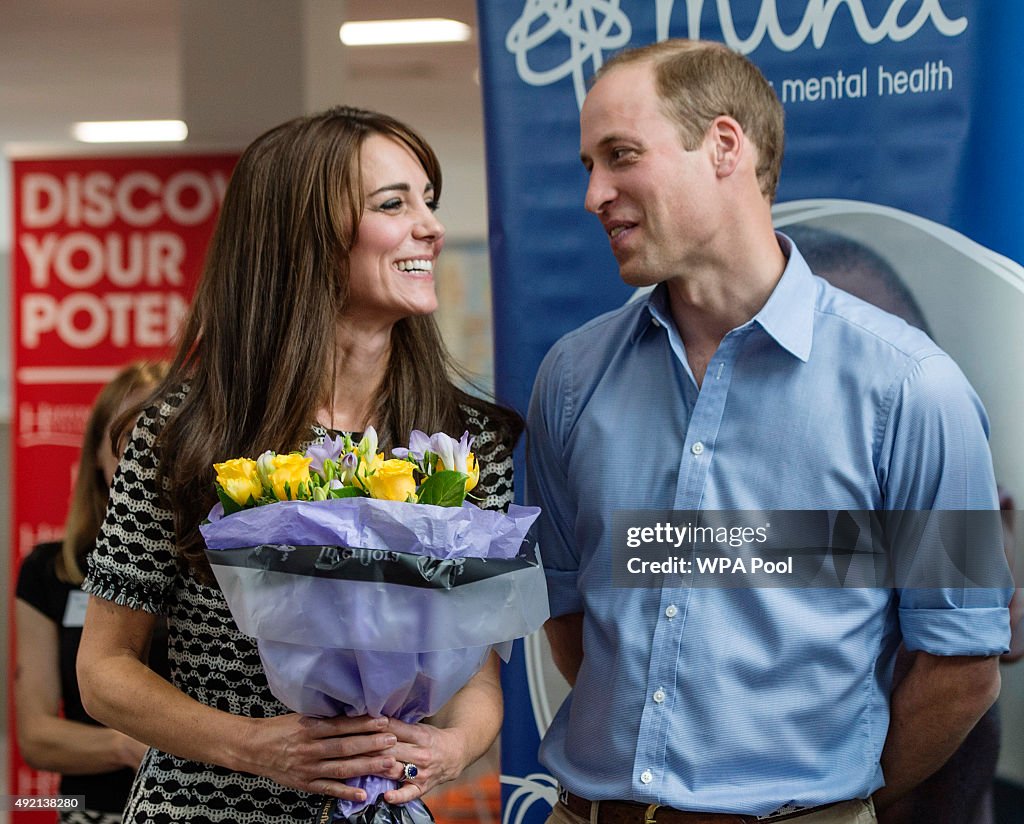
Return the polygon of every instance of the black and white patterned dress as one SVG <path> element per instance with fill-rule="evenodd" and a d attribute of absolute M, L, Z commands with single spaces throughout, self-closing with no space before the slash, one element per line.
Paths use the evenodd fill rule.
<path fill-rule="evenodd" d="M 178 395 L 143 414 L 130 438 L 112 487 L 110 503 L 83 589 L 91 594 L 128 607 L 167 616 L 170 667 L 173 684 L 193 699 L 231 714 L 256 718 L 277 716 L 289 712 L 269 691 L 255 641 L 239 632 L 220 589 L 202 584 L 180 563 L 173 539 L 173 514 L 161 505 L 156 482 L 157 466 L 152 447 L 159 430 L 184 395 Z M 264 778 L 184 759 L 150 748 L 142 763 L 125 810 L 124 822 L 156 824 L 167 822 L 234 822 L 238 824 L 311 821 L 323 805 L 323 797 L 295 791 Z M 512 444 L 500 444 L 496 450 L 497 460 L 482 465 L 476 494 L 484 508 L 505 508 L 512 499 Z M 489 429 L 485 415 L 464 407 L 467 427 L 476 438 L 475 453 L 488 452 L 498 436 Z M 326 431 L 313 427 L 314 440 L 324 438 Z"/>

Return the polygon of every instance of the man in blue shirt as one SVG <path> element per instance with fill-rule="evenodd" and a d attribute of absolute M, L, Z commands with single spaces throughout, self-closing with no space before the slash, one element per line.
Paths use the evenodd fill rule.
<path fill-rule="evenodd" d="M 617 588 L 613 581 L 613 513 L 618 510 L 735 511 L 772 510 L 995 510 L 997 501 L 983 408 L 958 368 L 926 335 L 814 277 L 791 241 L 773 232 L 770 209 L 780 169 L 783 137 L 781 105 L 755 66 L 720 44 L 675 40 L 624 53 L 602 68 L 581 112 L 581 157 L 590 177 L 584 205 L 602 221 L 626 284 L 655 287 L 648 297 L 596 319 L 557 342 L 540 368 L 530 410 L 528 498 L 543 508 L 540 536 L 553 618 L 546 627 L 556 664 L 574 687 L 543 740 L 541 758 L 563 789 L 551 822 L 623 824 L 800 819 L 801 823 L 874 821 L 873 804 L 881 809 L 940 767 L 999 693 L 997 656 L 1007 648 L 1009 590 L 977 588 L 707 588 L 667 579 L 659 586 Z M 892 661 L 900 641 L 917 656 L 907 677 L 891 691 Z M 997 540 L 971 550 L 1002 555 Z"/>

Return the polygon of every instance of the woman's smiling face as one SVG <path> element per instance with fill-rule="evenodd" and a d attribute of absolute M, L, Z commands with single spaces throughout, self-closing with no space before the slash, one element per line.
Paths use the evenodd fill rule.
<path fill-rule="evenodd" d="M 437 308 L 433 269 L 444 242 L 444 228 L 435 215 L 434 186 L 419 161 L 408 147 L 393 139 L 378 134 L 367 137 L 359 150 L 364 208 L 349 260 L 349 295 L 345 314 L 360 319 L 392 324 L 405 317 L 428 314 Z"/>

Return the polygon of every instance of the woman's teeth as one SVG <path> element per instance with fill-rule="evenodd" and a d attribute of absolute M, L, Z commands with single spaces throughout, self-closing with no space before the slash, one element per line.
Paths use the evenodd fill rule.
<path fill-rule="evenodd" d="M 416 259 L 412 260 L 407 260 L 399 261 L 396 265 L 399 270 L 404 271 L 432 271 L 433 267 L 433 261 L 426 259 Z"/>

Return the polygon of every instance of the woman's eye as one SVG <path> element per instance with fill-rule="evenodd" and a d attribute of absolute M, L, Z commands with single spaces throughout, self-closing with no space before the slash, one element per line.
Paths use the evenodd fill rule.
<path fill-rule="evenodd" d="M 439 200 L 431 199 L 427 199 L 426 204 L 427 208 L 432 212 L 436 212 L 440 208 L 440 204 Z"/>
<path fill-rule="evenodd" d="M 399 209 L 402 205 L 402 200 L 399 198 L 393 198 L 386 201 L 378 206 L 378 209 L 384 211 L 391 211 Z"/>

